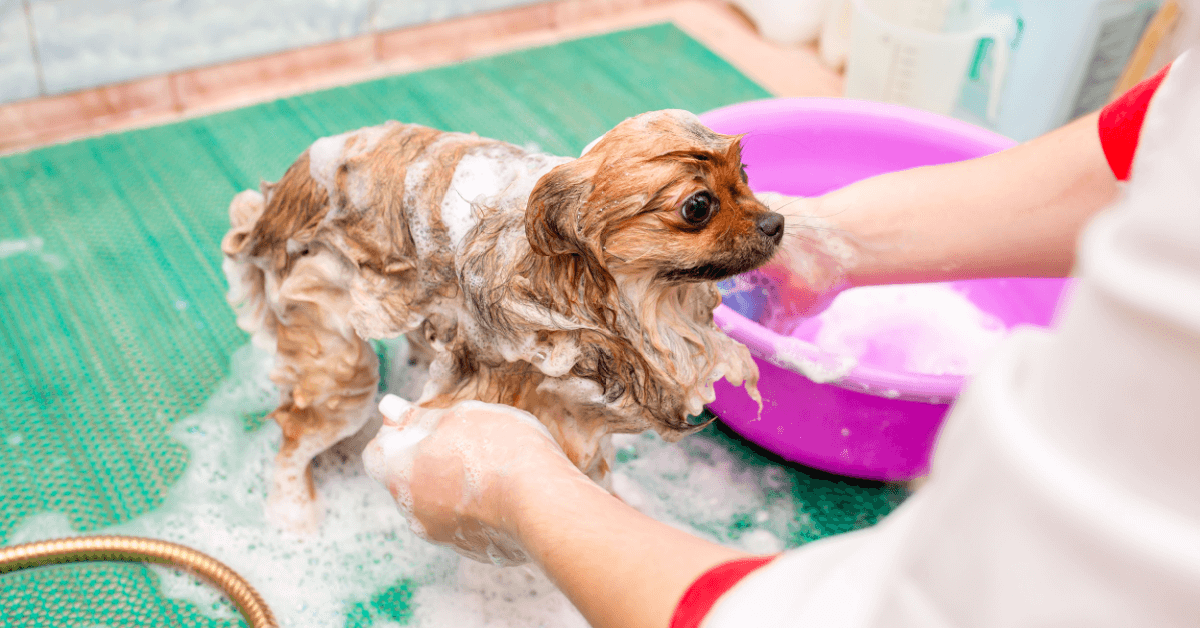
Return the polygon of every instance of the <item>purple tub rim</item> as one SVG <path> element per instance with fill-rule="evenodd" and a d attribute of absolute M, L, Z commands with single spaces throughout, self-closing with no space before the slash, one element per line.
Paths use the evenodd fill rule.
<path fill-rule="evenodd" d="M 702 122 L 711 128 L 746 116 L 747 112 L 751 112 L 756 116 L 767 116 L 779 114 L 791 114 L 799 111 L 828 112 L 842 114 L 857 114 L 876 121 L 885 120 L 923 129 L 951 134 L 958 138 L 974 142 L 995 152 L 1009 148 L 1018 144 L 1014 140 L 984 128 L 948 116 L 894 104 L 835 97 L 791 97 L 787 98 L 770 98 L 747 101 L 711 110 L 698 115 Z"/>
<path fill-rule="evenodd" d="M 892 104 L 841 98 L 812 97 L 808 98 L 771 98 L 740 103 L 708 111 L 699 116 L 703 123 L 711 127 L 740 122 L 747 116 L 762 117 L 793 115 L 798 112 L 823 112 L 858 115 L 876 122 L 885 121 L 938 134 L 946 134 L 974 144 L 990 153 L 1001 151 L 1016 145 L 1014 140 L 975 125 L 943 115 Z M 936 404 L 949 404 L 961 391 L 964 381 L 963 376 L 908 373 L 859 364 L 840 378 L 826 383 L 846 389 L 891 399 L 901 399 Z M 754 356 L 796 373 L 773 359 L 777 346 L 784 343 L 802 353 L 803 357 L 820 362 L 828 359 L 829 355 L 814 345 L 792 337 L 779 334 L 746 318 L 722 303 L 713 311 L 714 323 L 731 337 L 746 345 Z"/>
<path fill-rule="evenodd" d="M 906 400 L 937 404 L 946 404 L 953 400 L 961 390 L 965 378 L 957 375 L 936 375 L 899 372 L 858 363 L 840 378 L 823 383 L 885 398 Z M 772 358 L 779 344 L 785 343 L 801 357 L 820 363 L 828 363 L 831 356 L 816 346 L 799 339 L 778 334 L 742 316 L 732 309 L 722 304 L 714 312 L 714 323 L 731 337 L 747 346 L 752 355 L 792 372 L 796 371 Z"/>

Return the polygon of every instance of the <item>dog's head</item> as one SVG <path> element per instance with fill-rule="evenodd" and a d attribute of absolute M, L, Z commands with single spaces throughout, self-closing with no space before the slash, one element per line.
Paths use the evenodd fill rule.
<path fill-rule="evenodd" d="M 545 256 L 572 255 L 581 257 L 594 273 L 647 275 L 668 283 L 720 280 L 755 268 L 772 257 L 784 234 L 784 218 L 758 202 L 748 186 L 741 160 L 739 137 L 716 134 L 687 111 L 669 110 L 646 113 L 626 120 L 592 144 L 579 159 L 556 167 L 540 179 L 530 196 L 525 228 L 532 249 Z"/>

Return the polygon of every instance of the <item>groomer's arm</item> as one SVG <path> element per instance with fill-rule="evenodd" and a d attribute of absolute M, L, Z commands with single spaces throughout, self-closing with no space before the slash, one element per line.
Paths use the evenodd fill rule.
<path fill-rule="evenodd" d="M 885 174 L 849 185 L 820 197 L 805 199 L 774 199 L 788 219 L 785 253 L 776 264 L 789 264 L 817 292 L 833 287 L 1007 276 L 1066 276 L 1074 264 L 1075 242 L 1086 221 L 1115 198 L 1119 187 L 1100 144 L 1097 112 L 1034 140 L 982 158 Z M 828 257 L 826 263 L 812 263 L 814 258 Z"/>
<path fill-rule="evenodd" d="M 713 544 L 645 516 L 595 485 L 562 458 L 557 466 L 538 477 L 526 473 L 515 479 L 509 492 L 515 502 L 511 508 L 523 546 L 595 628 L 666 628 L 683 593 L 698 577 L 717 564 L 748 556 L 741 552 Z"/>
<path fill-rule="evenodd" d="M 363 455 L 369 473 L 388 487 L 403 512 L 429 540 L 453 546 L 473 556 L 502 554 L 515 548 L 541 566 L 594 628 L 667 628 L 678 603 L 693 582 L 712 567 L 747 554 L 710 543 L 647 517 L 605 491 L 578 470 L 531 415 L 505 406 L 471 403 L 441 410 L 384 411 L 384 424 Z M 706 610 L 705 595 L 692 596 L 688 611 Z M 716 586 L 703 589 L 709 595 L 718 590 Z"/>

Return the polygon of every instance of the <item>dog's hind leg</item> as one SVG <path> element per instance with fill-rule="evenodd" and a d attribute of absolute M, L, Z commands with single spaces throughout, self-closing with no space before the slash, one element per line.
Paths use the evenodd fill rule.
<path fill-rule="evenodd" d="M 283 390 L 283 401 L 270 417 L 281 426 L 283 439 L 275 464 L 267 506 L 268 518 L 285 528 L 300 533 L 315 531 L 320 522 L 321 513 L 311 473 L 311 462 L 314 457 L 356 433 L 372 418 L 378 383 L 378 359 L 372 347 L 346 321 L 350 306 L 342 283 L 329 273 L 336 271 L 336 264 L 306 258 L 299 261 L 279 290 L 276 365 L 271 377 Z"/>

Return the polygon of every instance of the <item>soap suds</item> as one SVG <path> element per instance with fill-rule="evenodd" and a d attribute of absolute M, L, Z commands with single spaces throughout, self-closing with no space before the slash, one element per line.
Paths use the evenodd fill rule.
<path fill-rule="evenodd" d="M 147 567 L 159 577 L 159 591 L 165 598 L 188 601 L 204 611 L 206 615 L 221 620 L 237 620 L 240 615 L 219 589 L 209 585 L 198 577 L 168 566 L 148 563 Z"/>
<path fill-rule="evenodd" d="M 841 292 L 825 310 L 813 318 L 781 319 L 771 313 L 783 309 L 778 290 L 763 276 L 751 272 L 722 282 L 719 286 L 725 304 L 744 316 L 780 334 L 769 354 L 760 356 L 776 365 L 803 374 L 818 384 L 840 380 L 859 364 L 912 373 L 939 375 L 968 375 L 1008 332 L 1003 322 L 975 306 L 967 297 L 945 284 L 915 284 L 859 287 Z M 898 397 L 900 391 L 885 391 L 885 396 Z"/>
<path fill-rule="evenodd" d="M 858 359 L 852 355 L 840 355 L 835 352 L 827 352 L 799 339 L 785 336 L 777 339 L 773 346 L 774 351 L 766 357 L 769 362 L 795 372 L 801 373 L 815 383 L 828 383 L 840 380 L 858 365 Z"/>
<path fill-rule="evenodd" d="M 841 293 L 818 318 L 820 326 L 815 335 L 815 344 L 823 350 L 836 355 L 851 356 L 862 363 L 913 373 L 939 375 L 965 375 L 973 373 L 980 362 L 1007 333 L 1006 327 L 999 319 L 982 311 L 963 295 L 948 286 L 939 284 L 905 285 L 861 287 Z"/>
<path fill-rule="evenodd" d="M 418 206 L 432 165 L 428 160 L 420 160 L 409 164 L 406 171 L 404 189 L 405 198 L 404 202 L 406 206 Z M 409 218 L 408 229 L 419 254 L 423 258 L 428 258 L 434 253 L 438 246 L 432 235 L 428 217 L 425 212 L 414 212 Z M 437 143 L 428 150 L 433 151 Z"/>
<path fill-rule="evenodd" d="M 318 139 L 308 149 L 310 177 L 324 188 L 329 193 L 335 193 L 338 188 L 337 177 L 340 168 L 348 161 L 374 150 L 385 136 L 395 131 L 398 126 L 395 122 L 348 132 Z M 369 190 L 364 187 L 364 181 L 351 181 L 347 193 L 352 204 L 362 208 L 367 200 Z M 333 214 L 337 214 L 335 205 Z M 327 216 L 326 220 L 333 217 Z"/>
<path fill-rule="evenodd" d="M 467 234 L 477 223 L 476 207 L 526 198 L 540 177 L 551 168 L 567 160 L 537 153 L 515 157 L 507 146 L 487 145 L 473 150 L 463 155 L 457 165 L 449 187 L 441 202 L 440 217 L 455 248 L 459 247 Z"/>
<path fill-rule="evenodd" d="M 631 506 L 653 518 L 716 543 L 756 553 L 770 553 L 784 549 L 786 540 L 794 537 L 798 529 L 812 525 L 805 519 L 797 520 L 791 480 L 782 468 L 749 466 L 738 460 L 719 443 L 702 435 L 692 436 L 670 445 L 651 431 L 638 435 L 612 435 L 616 458 L 613 475 L 613 491 Z"/>
<path fill-rule="evenodd" d="M 200 411 L 173 426 L 171 435 L 189 448 L 189 467 L 159 508 L 129 522 L 87 533 L 140 535 L 173 541 L 204 551 L 233 568 L 259 590 L 283 626 L 290 628 L 344 626 L 349 613 L 370 605 L 372 599 L 404 581 L 412 589 L 410 626 L 435 628 L 586 627 L 584 619 L 545 576 L 532 567 L 497 567 L 461 558 L 451 550 L 426 543 L 411 533 L 386 488 L 369 478 L 355 457 L 336 450 L 317 458 L 313 477 L 325 507 L 324 521 L 315 536 L 303 538 L 282 533 L 263 520 L 267 485 L 281 433 L 272 421 L 248 433 L 245 416 L 268 412 L 278 402 L 278 393 L 269 379 L 270 355 L 247 344 L 233 355 L 230 374 Z M 669 445 L 651 432 L 643 435 L 613 437 L 620 442 L 613 473 L 619 495 L 645 513 L 711 540 L 757 553 L 781 549 L 798 524 L 789 477 L 777 467 L 746 467 L 721 446 L 700 434 Z M 165 596 L 194 602 L 200 612 L 219 620 L 236 614 L 217 591 L 187 575 L 170 575 L 165 568 L 154 568 Z M 29 518 L 8 538 L 11 544 L 77 535 L 61 513 L 44 513 Z M 403 339 L 386 344 L 388 389 L 397 392 L 422 375 L 409 368 Z M 375 627 L 392 625 L 384 613 L 371 616 Z"/>
<path fill-rule="evenodd" d="M 457 248 L 467 233 L 476 223 L 473 207 L 503 192 L 516 176 L 512 155 L 485 149 L 463 155 L 456 168 L 449 189 L 443 198 L 441 206 L 441 220 L 446 227 L 453 245 Z"/>
<path fill-rule="evenodd" d="M 342 161 L 346 140 L 356 132 L 352 131 L 332 136 L 324 137 L 317 140 L 309 147 L 309 173 L 311 178 L 323 186 L 327 191 L 335 188 L 335 178 L 337 169 Z"/>

